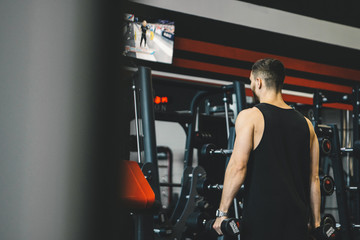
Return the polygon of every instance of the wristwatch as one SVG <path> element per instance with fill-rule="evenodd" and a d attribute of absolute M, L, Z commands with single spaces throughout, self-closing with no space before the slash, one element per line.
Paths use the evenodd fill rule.
<path fill-rule="evenodd" d="M 224 212 L 218 209 L 216 212 L 216 217 L 219 217 L 228 216 L 228 213 L 226 212 Z"/>

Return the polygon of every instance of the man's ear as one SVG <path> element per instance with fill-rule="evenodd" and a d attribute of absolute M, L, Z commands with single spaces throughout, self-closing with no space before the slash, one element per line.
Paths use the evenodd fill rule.
<path fill-rule="evenodd" d="M 261 89 L 263 85 L 263 81 L 262 78 L 256 78 L 256 84 L 259 90 L 260 89 Z"/>

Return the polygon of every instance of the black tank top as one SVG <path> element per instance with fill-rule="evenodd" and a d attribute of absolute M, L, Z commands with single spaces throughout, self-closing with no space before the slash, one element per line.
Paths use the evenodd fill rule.
<path fill-rule="evenodd" d="M 146 31 L 149 29 L 148 26 L 145 26 L 141 25 L 142 35 L 146 35 Z"/>
<path fill-rule="evenodd" d="M 255 150 L 250 153 L 245 181 L 244 206 L 241 240 L 308 240 L 308 231 L 307 224 L 309 219 L 310 185 L 310 133 L 308 125 L 303 115 L 297 111 L 292 109 L 284 109 L 266 103 L 262 103 L 255 106 L 262 112 L 264 119 L 264 130 L 262 138 Z"/>

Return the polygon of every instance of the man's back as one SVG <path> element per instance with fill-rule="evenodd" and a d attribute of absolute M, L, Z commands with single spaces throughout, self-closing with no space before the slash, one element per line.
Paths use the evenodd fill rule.
<path fill-rule="evenodd" d="M 262 103 L 255 106 L 262 114 L 260 121 L 256 121 L 254 129 L 257 129 L 256 124 L 260 125 L 259 129 L 263 129 L 262 133 L 254 133 L 254 139 L 256 139 L 256 134 L 260 135 L 258 142 L 254 141 L 255 150 L 252 151 L 248 162 L 247 173 L 245 181 L 245 191 L 242 239 L 256 240 L 271 239 L 297 239 L 302 240 L 307 239 L 307 224 L 309 219 L 310 173 L 310 133 L 307 121 L 300 113 L 292 109 L 281 108 L 267 103 Z"/>
<path fill-rule="evenodd" d="M 306 240 L 308 235 L 308 221 L 313 229 L 320 226 L 320 208 L 321 200 L 319 175 L 319 147 L 318 140 L 311 122 L 298 112 L 292 109 L 284 102 L 281 91 L 284 83 L 285 75 L 285 67 L 279 60 L 267 58 L 256 61 L 251 68 L 250 77 L 250 88 L 253 93 L 255 100 L 261 103 L 255 107 L 240 112 L 235 123 L 236 135 L 233 152 L 230 158 L 225 174 L 221 200 L 216 214 L 217 218 L 213 226 L 218 234 L 222 234 L 221 223 L 225 218 L 235 196 L 242 184 L 245 184 L 245 193 L 243 219 L 243 229 L 242 240 L 264 240 L 268 239 L 285 240 Z"/>

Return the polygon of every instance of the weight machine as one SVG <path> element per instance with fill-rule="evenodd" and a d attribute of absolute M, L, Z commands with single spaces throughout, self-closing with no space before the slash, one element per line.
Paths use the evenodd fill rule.
<path fill-rule="evenodd" d="M 232 133 L 228 109 L 231 101 L 230 94 L 234 93 L 237 102 L 236 115 L 240 111 L 245 108 L 245 89 L 244 84 L 237 82 L 227 86 L 219 87 L 215 89 L 204 91 L 198 91 L 193 98 L 190 105 L 190 117 L 186 124 L 182 124 L 187 132 L 186 144 L 184 158 L 184 170 L 181 185 L 181 192 L 176 205 L 169 219 L 162 213 L 161 204 L 156 141 L 155 132 L 155 117 L 153 103 L 154 98 L 153 93 L 151 70 L 145 67 L 139 67 L 137 72 L 132 76 L 132 85 L 134 105 L 136 137 L 137 155 L 138 163 L 145 177 L 154 191 L 155 197 L 155 203 L 148 209 L 130 209 L 134 223 L 135 229 L 134 239 L 139 240 L 168 239 L 183 239 L 187 238 L 196 239 L 201 239 L 201 234 L 191 229 L 191 214 L 202 209 L 206 210 L 208 206 L 204 196 L 198 192 L 199 188 L 198 185 L 206 179 L 207 174 L 202 166 L 193 166 L 193 151 L 198 145 L 200 133 L 194 131 L 196 126 L 199 114 L 199 106 L 207 97 L 219 94 L 223 95 L 222 99 L 224 106 L 226 125 L 226 130 L 229 147 L 232 147 L 235 138 L 234 133 Z M 235 216 L 239 218 L 237 204 L 235 200 Z M 176 184 L 170 183 L 166 186 L 171 187 Z"/>
<path fill-rule="evenodd" d="M 320 155 L 323 159 L 322 163 L 323 171 L 328 174 L 331 166 L 333 169 L 339 217 L 340 232 L 343 240 L 349 240 L 353 239 L 360 227 L 360 210 L 359 206 L 360 202 L 359 179 L 360 172 L 359 163 L 360 156 L 359 151 L 360 147 L 359 136 L 359 111 L 360 103 L 359 86 L 355 86 L 351 95 L 342 95 L 331 93 L 324 93 L 318 90 L 315 91 L 313 101 L 314 112 L 312 120 L 314 127 L 319 139 L 320 150 Z M 324 103 L 342 103 L 351 104 L 353 107 L 353 113 L 352 117 L 353 121 L 353 141 L 352 148 L 341 148 L 338 128 L 335 124 L 325 125 L 321 124 L 321 110 Z M 345 182 L 345 178 L 342 157 L 347 154 L 352 154 L 354 174 L 349 186 Z M 350 197 L 353 201 L 350 203 L 349 199 Z"/>

